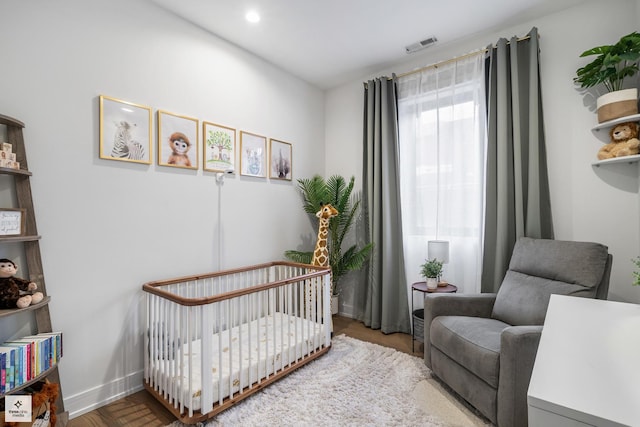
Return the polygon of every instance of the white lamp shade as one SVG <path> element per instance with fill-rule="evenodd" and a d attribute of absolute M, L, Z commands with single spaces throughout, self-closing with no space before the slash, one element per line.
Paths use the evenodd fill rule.
<path fill-rule="evenodd" d="M 428 259 L 435 259 L 444 263 L 448 263 L 449 259 L 449 242 L 442 240 L 429 240 L 428 243 Z"/>

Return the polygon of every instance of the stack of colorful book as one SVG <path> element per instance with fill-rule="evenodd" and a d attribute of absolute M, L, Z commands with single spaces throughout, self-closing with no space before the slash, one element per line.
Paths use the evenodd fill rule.
<path fill-rule="evenodd" d="M 5 394 L 18 387 L 36 378 L 55 366 L 59 362 L 63 352 L 61 332 L 51 332 L 14 339 L 0 344 L 0 394 Z"/>

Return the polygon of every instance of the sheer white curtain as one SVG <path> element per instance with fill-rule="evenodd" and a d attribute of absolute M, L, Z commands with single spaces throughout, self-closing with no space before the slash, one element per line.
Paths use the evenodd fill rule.
<path fill-rule="evenodd" d="M 486 151 L 486 126 L 484 54 L 480 52 L 423 71 L 398 78 L 398 112 L 399 128 L 401 201 L 407 285 L 410 293 L 411 283 L 424 280 L 420 275 L 420 266 L 427 257 L 427 241 L 436 239 L 450 241 L 449 262 L 444 265 L 443 279 L 458 286 L 458 292 L 471 293 L 479 292 L 482 261 L 482 247 L 485 155 Z"/>

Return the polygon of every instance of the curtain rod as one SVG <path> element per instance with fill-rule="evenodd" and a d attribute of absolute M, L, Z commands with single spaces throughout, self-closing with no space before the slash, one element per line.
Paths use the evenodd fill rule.
<path fill-rule="evenodd" d="M 485 53 L 489 51 L 489 48 L 484 48 L 469 53 L 426 66 L 410 71 L 399 74 L 396 75 L 396 78 L 404 77 L 410 75 L 418 73 L 432 68 L 436 68 L 443 65 L 475 55 L 481 53 Z M 528 36 L 521 37 L 516 40 L 518 42 L 530 39 L 531 36 L 527 35 Z M 496 48 L 493 44 L 491 48 Z M 509 40 L 506 44 L 510 44 Z M 368 83 L 364 81 L 365 85 Z M 392 80 L 389 77 L 388 80 Z"/>

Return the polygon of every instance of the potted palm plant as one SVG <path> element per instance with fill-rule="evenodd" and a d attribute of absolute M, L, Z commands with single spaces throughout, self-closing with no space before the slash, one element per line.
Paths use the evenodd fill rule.
<path fill-rule="evenodd" d="M 436 289 L 438 286 L 438 279 L 442 272 L 443 267 L 443 263 L 435 258 L 431 260 L 426 260 L 424 264 L 421 265 L 421 274 L 426 280 L 427 285 L 427 289 L 432 290 Z"/>
<path fill-rule="evenodd" d="M 625 80 L 635 75 L 638 71 L 638 59 L 640 59 L 640 33 L 634 32 L 624 36 L 615 44 L 595 47 L 582 53 L 580 57 L 597 55 L 593 61 L 577 70 L 574 82 L 582 88 L 589 88 L 597 86 L 603 86 L 607 92 L 598 98 L 597 105 L 598 122 L 600 123 L 626 116 L 637 114 L 637 88 L 623 89 Z"/>
<path fill-rule="evenodd" d="M 361 200 L 358 194 L 353 194 L 355 178 L 353 176 L 348 183 L 342 176 L 334 175 L 326 180 L 319 175 L 314 175 L 311 179 L 298 179 L 298 187 L 302 194 L 304 211 L 309 214 L 313 225 L 317 227 L 316 213 L 320 208 L 322 204 L 329 203 L 340 213 L 336 216 L 330 219 L 328 244 L 329 256 L 329 262 L 332 272 L 332 305 L 332 312 L 337 313 L 337 303 L 340 292 L 340 280 L 347 272 L 360 269 L 369 256 L 373 247 L 372 243 L 359 247 L 355 244 L 343 249 L 343 243 L 355 220 L 359 209 Z M 308 264 L 312 263 L 313 251 L 286 250 L 285 257 L 293 261 Z"/>

